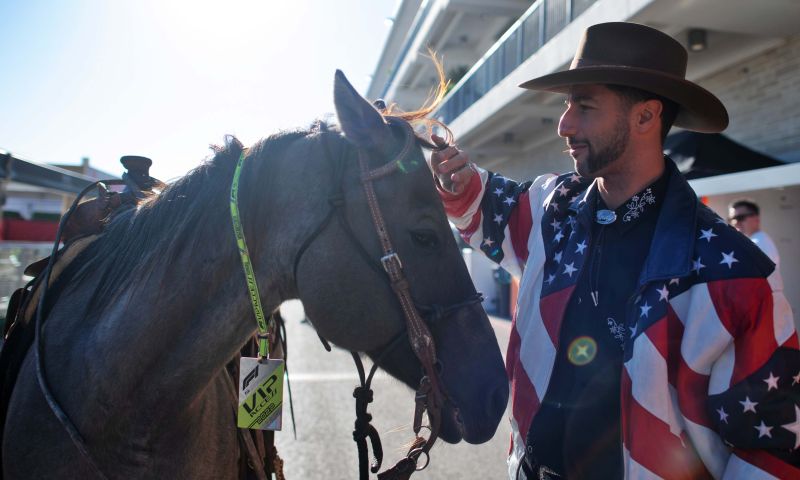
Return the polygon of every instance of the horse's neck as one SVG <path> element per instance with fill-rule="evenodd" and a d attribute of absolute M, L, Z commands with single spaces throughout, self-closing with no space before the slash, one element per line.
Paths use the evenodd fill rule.
<path fill-rule="evenodd" d="M 103 312 L 102 337 L 98 344 L 99 357 L 103 358 L 101 375 L 119 384 L 118 391 L 128 391 L 136 385 L 143 386 L 142 394 L 152 396 L 140 402 L 164 405 L 170 395 L 176 408 L 194 398 L 236 353 L 257 328 L 242 267 L 229 217 L 207 220 L 216 224 L 203 226 L 207 230 L 222 232 L 202 252 L 189 249 L 169 263 L 155 266 L 146 288 L 129 288 L 108 312 Z M 259 217 L 265 219 L 267 233 L 261 238 L 254 234 L 246 238 L 256 265 L 258 284 L 265 313 L 272 311 L 294 291 L 287 278 L 292 264 L 293 252 L 307 227 L 297 220 L 305 214 L 293 195 L 277 194 L 259 206 Z M 289 189 L 292 182 L 302 183 L 302 178 L 282 182 Z M 258 229 L 246 224 L 245 231 L 258 233 Z M 253 222 L 253 214 L 244 216 Z"/>

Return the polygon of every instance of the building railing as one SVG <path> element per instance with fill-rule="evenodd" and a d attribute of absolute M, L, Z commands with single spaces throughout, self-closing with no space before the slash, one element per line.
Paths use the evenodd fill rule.
<path fill-rule="evenodd" d="M 434 116 L 447 124 L 459 116 L 538 50 L 597 0 L 537 0 L 532 5 L 464 76 L 450 91 Z"/>

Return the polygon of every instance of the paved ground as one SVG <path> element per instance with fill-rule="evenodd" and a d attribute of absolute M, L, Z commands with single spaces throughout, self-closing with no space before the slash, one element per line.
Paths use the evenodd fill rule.
<path fill-rule="evenodd" d="M 325 351 L 312 328 L 307 324 L 301 324 L 302 308 L 298 302 L 287 302 L 282 310 L 287 321 L 290 378 L 292 387 L 298 439 L 293 438 L 287 406 L 284 411 L 284 429 L 276 435 L 278 451 L 285 461 L 285 472 L 288 479 L 353 479 L 358 477 L 357 452 L 351 433 L 355 417 L 352 390 L 358 383 L 355 367 L 349 353 L 335 348 L 329 353 Z M 431 464 L 425 471 L 414 474 L 413 479 L 500 479 L 506 476 L 505 460 L 509 439 L 509 423 L 504 417 L 494 438 L 485 444 L 476 446 L 463 443 L 453 445 L 437 442 L 431 453 Z M 374 425 L 380 433 L 384 448 L 384 468 L 395 463 L 406 451 L 404 445 L 413 438 L 410 425 L 413 412 L 413 392 L 403 384 L 379 372 L 373 382 L 375 401 L 370 407 Z M 499 319 L 491 319 L 503 353 L 508 341 L 510 322 Z"/>

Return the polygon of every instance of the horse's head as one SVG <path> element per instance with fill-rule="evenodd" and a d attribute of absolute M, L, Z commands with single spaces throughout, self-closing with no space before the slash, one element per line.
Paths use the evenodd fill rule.
<path fill-rule="evenodd" d="M 364 175 L 359 166 L 359 155 L 374 175 L 372 181 L 378 205 L 384 220 L 393 251 L 399 256 L 413 302 L 433 335 L 442 380 L 448 397 L 442 415 L 441 437 L 452 444 L 463 439 L 471 443 L 481 443 L 491 438 L 505 409 L 508 395 L 508 384 L 500 352 L 487 316 L 475 296 L 475 291 L 447 220 L 416 135 L 405 120 L 384 116 L 356 92 L 341 73 L 337 72 L 335 83 L 335 104 L 344 138 L 333 132 L 322 133 L 319 140 L 328 162 L 332 162 L 329 198 L 332 213 L 301 250 L 295 273 L 298 292 L 310 319 L 322 337 L 345 349 L 365 352 L 384 369 L 413 388 L 418 387 L 422 374 L 422 368 L 410 345 L 404 313 L 381 263 L 386 249 L 379 238 L 362 181 Z"/>

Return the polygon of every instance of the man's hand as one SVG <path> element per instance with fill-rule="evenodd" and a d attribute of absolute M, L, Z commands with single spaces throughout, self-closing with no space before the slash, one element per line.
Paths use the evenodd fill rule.
<path fill-rule="evenodd" d="M 477 173 L 472 167 L 467 153 L 460 150 L 454 145 L 447 145 L 444 139 L 436 135 L 432 135 L 431 138 L 436 145 L 444 148 L 431 154 L 431 168 L 438 179 L 441 186 L 446 190 L 457 195 L 464 192 L 473 175 L 477 175 Z"/>

